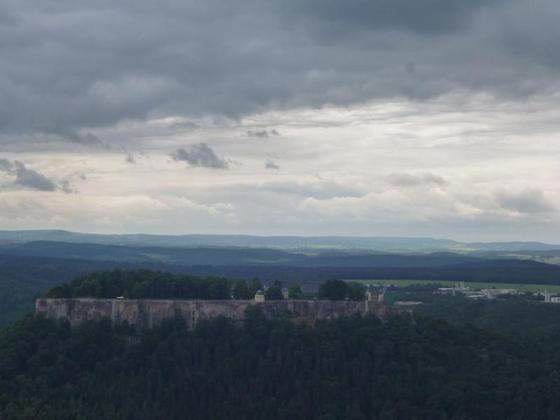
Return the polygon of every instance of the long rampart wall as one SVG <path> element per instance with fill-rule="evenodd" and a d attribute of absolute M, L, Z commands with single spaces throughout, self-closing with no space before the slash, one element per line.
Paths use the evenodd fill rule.
<path fill-rule="evenodd" d="M 77 298 L 69 299 L 37 299 L 36 304 L 36 312 L 55 319 L 67 319 L 73 326 L 89 320 L 108 318 L 117 323 L 127 322 L 138 327 L 152 327 L 165 319 L 181 316 L 192 329 L 200 320 L 206 320 L 222 316 L 237 321 L 242 321 L 245 316 L 245 310 L 252 305 L 259 306 L 267 317 L 274 317 L 289 315 L 304 322 L 312 323 L 320 319 L 330 319 L 358 314 L 373 314 L 384 320 L 388 315 L 388 308 L 376 302 L 368 301 L 334 301 L 312 300 L 290 300 L 268 301 L 261 303 L 256 303 L 252 300 L 132 300 Z"/>

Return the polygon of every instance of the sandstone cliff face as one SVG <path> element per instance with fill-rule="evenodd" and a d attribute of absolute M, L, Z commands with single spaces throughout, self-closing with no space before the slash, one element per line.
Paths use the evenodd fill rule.
<path fill-rule="evenodd" d="M 117 323 L 124 322 L 140 327 L 152 327 L 165 319 L 181 316 L 192 329 L 200 320 L 206 320 L 221 316 L 237 321 L 242 321 L 245 316 L 245 310 L 250 306 L 255 305 L 261 308 L 266 317 L 275 317 L 288 315 L 304 322 L 312 323 L 320 319 L 330 319 L 358 314 L 373 314 L 383 319 L 388 315 L 387 308 L 383 305 L 373 302 L 303 300 L 292 300 L 270 301 L 258 304 L 253 301 L 225 300 L 216 301 L 200 300 L 129 300 L 77 298 L 73 299 L 37 299 L 36 304 L 36 312 L 43 314 L 47 317 L 56 319 L 65 318 L 73 325 L 89 320 L 108 318 Z"/>

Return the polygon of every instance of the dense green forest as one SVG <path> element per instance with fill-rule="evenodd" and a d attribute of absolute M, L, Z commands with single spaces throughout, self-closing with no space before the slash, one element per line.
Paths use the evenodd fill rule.
<path fill-rule="evenodd" d="M 99 298 L 115 298 L 119 296 L 137 299 L 147 298 L 160 299 L 231 299 L 232 282 L 224 278 L 191 276 L 187 275 L 176 275 L 169 273 L 146 270 L 113 270 L 94 273 L 79 277 L 69 283 L 64 283 L 51 289 L 47 293 L 47 297 L 56 298 L 88 297 Z"/>
<path fill-rule="evenodd" d="M 467 326 L 457 326 L 420 317 L 415 320 L 396 318 L 384 323 L 372 317 L 357 317 L 319 323 L 315 329 L 280 319 L 266 321 L 256 308 L 243 326 L 235 326 L 223 318 L 202 323 L 193 331 L 188 331 L 180 319 L 171 320 L 152 330 L 137 332 L 124 326 L 116 327 L 108 321 L 89 322 L 73 329 L 66 323 L 30 316 L 0 332 L 0 416 L 4 419 L 185 419 L 457 419 L 551 419 L 560 417 L 560 359 L 557 342 L 527 344 Z"/>
<path fill-rule="evenodd" d="M 528 295 L 489 301 L 474 301 L 463 297 L 433 295 L 436 284 L 388 290 L 387 300 L 420 300 L 425 303 L 415 308 L 415 317 L 394 317 L 383 323 L 374 317 L 355 317 L 319 322 L 314 328 L 281 318 L 267 321 L 257 307 L 252 307 L 243 326 L 221 318 L 201 323 L 191 332 L 180 318 L 171 319 L 150 330 L 138 330 L 126 325 L 114 325 L 108 320 L 90 321 L 72 329 L 67 322 L 30 315 L 0 330 L 0 420 L 23 419 L 239 419 L 523 419 L 528 418 L 551 419 L 560 418 L 560 305 L 544 305 Z M 249 297 L 262 284 L 256 279 L 251 281 L 196 277 L 144 270 L 113 270 L 84 275 L 50 290 L 48 296 L 139 297 L 224 299 Z M 331 299 L 363 298 L 364 286 L 331 280 L 318 287 L 320 297 Z M 271 298 L 282 293 L 279 281 L 269 288 Z M 301 290 L 294 284 L 289 293 L 301 295 Z"/>
<path fill-rule="evenodd" d="M 422 304 L 414 307 L 414 312 L 419 315 L 440 319 L 458 325 L 473 325 L 480 328 L 497 332 L 510 336 L 539 339 L 560 337 L 560 305 L 544 304 L 542 300 L 530 294 L 525 294 L 514 296 L 507 296 L 497 299 L 473 300 L 459 294 L 455 296 L 434 294 L 433 290 L 439 285 L 414 285 L 402 288 L 389 290 L 385 298 L 388 303 L 398 300 L 408 300 L 424 302 Z"/>
<path fill-rule="evenodd" d="M 97 272 L 76 278 L 72 282 L 59 285 L 48 290 L 46 296 L 50 298 L 74 298 L 81 297 L 104 298 L 115 298 L 120 296 L 135 299 L 240 299 L 252 299 L 257 291 L 264 288 L 262 283 L 257 277 L 247 282 L 245 279 L 231 280 L 215 277 L 202 277 L 147 270 L 117 270 Z M 359 283 L 339 280 L 329 280 L 319 285 L 319 298 L 331 300 L 365 300 L 365 286 Z M 266 299 L 271 300 L 283 299 L 282 291 L 283 285 L 279 280 L 266 287 Z M 291 284 L 289 290 L 289 298 L 303 298 L 303 292 L 298 284 Z"/>
<path fill-rule="evenodd" d="M 63 282 L 70 281 L 77 276 L 97 270 L 105 270 L 116 267 L 115 263 L 106 263 L 74 260 L 55 259 L 36 257 L 0 256 L 0 325 L 15 321 L 28 312 L 33 311 L 35 299 L 43 295 L 47 289 Z"/>
<path fill-rule="evenodd" d="M 331 300 L 343 300 L 345 299 L 361 301 L 359 300 L 365 300 L 365 295 L 366 287 L 362 284 L 355 282 L 348 282 L 340 280 L 328 280 L 319 286 L 318 294 L 320 298 Z"/>

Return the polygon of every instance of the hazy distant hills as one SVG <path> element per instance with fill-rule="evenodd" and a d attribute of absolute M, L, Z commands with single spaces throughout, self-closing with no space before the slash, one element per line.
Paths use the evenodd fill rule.
<path fill-rule="evenodd" d="M 49 241 L 75 243 L 84 243 L 110 245 L 152 246 L 191 247 L 211 246 L 216 247 L 246 247 L 291 249 L 306 248 L 345 249 L 362 249 L 392 251 L 427 251 L 446 250 L 451 248 L 456 244 L 455 241 L 424 238 L 345 237 L 340 236 L 311 237 L 287 236 L 214 235 L 151 235 L 145 234 L 109 235 L 76 233 L 60 230 L 31 230 L 29 231 L 0 231 L 0 241 L 21 243 L 36 241 Z"/>
<path fill-rule="evenodd" d="M 319 237 L 289 236 L 210 235 L 150 235 L 144 234 L 110 235 L 76 233 L 62 230 L 28 230 L 24 231 L 0 231 L 0 243 L 22 243 L 40 241 L 45 241 L 107 245 L 115 245 L 169 247 L 238 247 L 292 249 L 328 249 L 351 250 L 373 250 L 383 252 L 400 252 L 423 253 L 447 251 L 452 252 L 485 252 L 549 251 L 551 250 L 560 251 L 560 245 L 548 244 L 537 242 L 521 242 L 465 243 L 445 239 L 423 238 L 387 237 L 323 236 Z"/>
<path fill-rule="evenodd" d="M 313 253 L 266 248 L 216 247 L 170 247 L 110 245 L 45 241 L 22 243 L 0 244 L 0 255 L 9 256 L 26 256 L 106 261 L 159 264 L 185 266 L 208 265 L 216 266 L 231 265 L 264 265 L 310 267 L 433 267 L 474 262 L 481 259 L 467 255 L 448 253 L 412 254 L 402 254 L 374 253 L 366 251 L 333 251 Z"/>

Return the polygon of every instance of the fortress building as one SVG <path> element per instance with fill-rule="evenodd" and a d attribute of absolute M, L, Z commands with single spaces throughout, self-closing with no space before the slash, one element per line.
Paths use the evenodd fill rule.
<path fill-rule="evenodd" d="M 108 318 L 117 323 L 127 323 L 140 327 L 152 327 L 163 320 L 179 316 L 183 318 L 191 328 L 201 321 L 223 316 L 235 321 L 243 321 L 248 307 L 256 305 L 262 310 L 264 315 L 269 318 L 287 316 L 295 320 L 312 324 L 319 320 L 350 316 L 357 314 L 365 315 L 372 314 L 384 320 L 393 313 L 410 312 L 406 310 L 399 310 L 390 308 L 375 301 L 352 301 L 300 300 L 277 300 L 265 301 L 264 296 L 257 293 L 254 300 L 151 300 L 74 298 L 64 299 L 37 299 L 36 304 L 36 312 L 52 319 L 66 319 L 73 325 L 77 325 L 85 321 Z"/>

